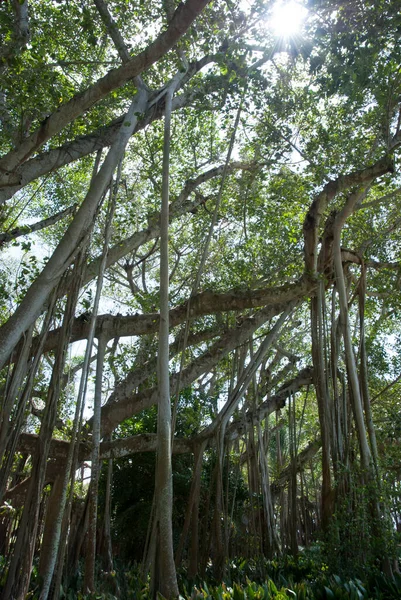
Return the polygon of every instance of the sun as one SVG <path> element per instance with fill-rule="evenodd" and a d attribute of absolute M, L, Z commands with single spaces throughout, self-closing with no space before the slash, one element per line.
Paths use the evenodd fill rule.
<path fill-rule="evenodd" d="M 291 0 L 288 2 L 282 1 L 277 3 L 273 9 L 270 21 L 270 26 L 275 36 L 282 38 L 290 38 L 295 36 L 300 33 L 302 26 L 307 14 L 306 8 L 301 3 Z"/>

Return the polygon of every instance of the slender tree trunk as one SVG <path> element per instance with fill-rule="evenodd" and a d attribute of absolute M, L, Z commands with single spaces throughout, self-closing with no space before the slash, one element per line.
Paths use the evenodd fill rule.
<path fill-rule="evenodd" d="M 295 399 L 294 394 L 290 393 L 289 400 L 289 443 L 291 467 L 291 472 L 289 480 L 289 489 L 288 493 L 289 497 L 289 519 L 290 547 L 292 555 L 295 556 L 298 554 L 297 529 L 297 472 L 296 459 L 297 455 L 296 442 L 296 431 L 295 408 Z"/>
<path fill-rule="evenodd" d="M 107 469 L 106 492 L 105 497 L 104 520 L 104 540 L 105 562 L 105 568 L 113 588 L 114 593 L 118 598 L 120 595 L 120 591 L 117 580 L 113 573 L 114 569 L 113 560 L 113 551 L 111 533 L 111 513 L 112 491 L 113 465 L 113 460 L 109 459 L 107 462 Z M 111 441 L 111 436 L 109 436 L 109 440 Z"/>
<path fill-rule="evenodd" d="M 39 435 L 38 450 L 34 458 L 27 496 L 12 559 L 10 565 L 6 583 L 3 590 L 2 600 L 8 600 L 12 598 L 16 600 L 23 600 L 28 590 L 38 525 L 40 503 L 46 470 L 46 465 L 53 431 L 57 415 L 57 409 L 62 381 L 66 355 L 80 284 L 79 274 L 74 280 L 74 284 L 67 299 L 67 304 L 64 315 L 62 331 L 60 338 L 51 380 L 49 387 L 48 397 Z"/>
<path fill-rule="evenodd" d="M 81 425 L 86 387 L 97 316 L 103 282 L 104 271 L 107 259 L 107 255 L 111 232 L 111 225 L 114 213 L 117 192 L 110 187 L 110 198 L 105 229 L 105 237 L 93 310 L 90 325 L 81 378 L 76 405 L 72 434 L 68 451 L 66 468 L 64 474 L 64 485 L 58 508 L 57 518 L 54 519 L 51 558 L 46 565 L 46 570 L 43 571 L 43 582 L 40 600 L 47 600 L 56 564 L 58 558 L 60 562 L 54 580 L 55 592 L 57 596 L 61 581 L 59 581 L 63 567 L 67 529 L 72 498 L 73 484 L 75 480 L 75 470 L 72 465 L 76 465 L 76 456 L 80 438 L 79 431 Z M 71 476 L 71 487 L 70 494 L 71 498 L 66 511 L 67 493 L 67 486 Z M 99 359 L 104 364 L 104 357 L 100 353 L 100 342 L 97 358 L 97 366 L 99 366 Z M 94 168 L 93 179 L 96 178 L 99 154 Z M 121 160 L 117 180 L 118 184 L 121 165 Z M 101 398 L 96 399 L 101 403 Z M 95 400 L 96 398 L 96 387 L 95 389 Z M 81 269 L 84 263 L 80 264 Z"/>
<path fill-rule="evenodd" d="M 281 486 L 280 488 L 278 501 L 280 509 L 279 521 L 280 525 L 280 539 L 282 551 L 286 548 L 287 542 L 285 534 L 284 514 L 285 514 L 284 506 L 285 502 L 285 495 L 284 486 Z M 283 467 L 283 459 L 280 434 L 280 430 L 281 429 L 277 428 L 276 435 L 277 459 L 277 464 L 276 466 L 279 473 L 280 473 Z M 276 411 L 276 424 L 278 423 L 279 413 L 280 412 Z"/>
<path fill-rule="evenodd" d="M 12 431 L 9 432 L 7 443 L 6 452 L 0 473 L 0 504 L 2 504 L 3 497 L 11 471 L 15 456 L 21 430 L 24 420 L 24 414 L 28 403 L 31 397 L 34 380 L 38 367 L 42 358 L 43 350 L 47 335 L 54 313 L 54 308 L 56 300 L 56 294 L 54 293 L 50 302 L 49 307 L 44 319 L 37 349 L 36 355 L 30 365 L 28 375 L 15 417 L 13 419 L 13 424 Z M 31 329 L 27 339 L 24 343 L 25 352 L 30 347 L 31 341 Z M 3 427 L 6 428 L 6 423 L 3 423 Z"/>
<path fill-rule="evenodd" d="M 92 182 L 85 199 L 52 256 L 41 273 L 29 288 L 23 300 L 15 312 L 0 329 L 0 368 L 4 366 L 16 345 L 25 331 L 29 328 L 39 315 L 51 292 L 55 287 L 76 256 L 83 241 L 92 225 L 99 203 L 117 165 L 124 154 L 125 148 L 131 135 L 135 128 L 140 114 L 144 112 L 147 104 L 147 95 L 143 90 L 139 90 L 134 99 L 120 130 L 118 138 L 109 151 L 101 168 Z"/>
<path fill-rule="evenodd" d="M 107 468 L 106 491 L 105 497 L 104 520 L 103 528 L 104 536 L 105 568 L 107 572 L 113 571 L 113 555 L 112 550 L 111 527 L 111 506 L 112 488 L 113 466 L 113 460 L 109 459 L 107 462 Z M 111 436 L 107 436 L 109 437 L 103 441 L 111 441 Z"/>
<path fill-rule="evenodd" d="M 159 392 L 157 430 L 157 457 L 155 487 L 156 509 L 156 555 L 153 562 L 152 593 L 154 597 L 158 591 L 168 599 L 178 597 L 178 587 L 174 560 L 173 545 L 172 516 L 173 497 L 171 451 L 171 410 L 169 376 L 169 270 L 168 257 L 169 191 L 170 140 L 171 105 L 174 87 L 167 89 L 166 100 L 163 160 L 162 204 L 161 219 L 160 265 L 160 321 L 158 367 L 158 386 Z"/>
<path fill-rule="evenodd" d="M 101 437 L 100 428 L 101 404 L 102 392 L 102 383 L 105 353 L 107 345 L 105 338 L 100 337 L 98 341 L 98 346 L 95 391 L 94 396 L 94 411 L 92 431 L 91 479 L 89 510 L 89 526 L 87 540 L 85 567 L 85 576 L 84 589 L 90 592 L 95 592 L 95 573 L 96 551 L 97 512 L 98 504 L 98 488 L 100 473 L 100 441 Z"/>
<path fill-rule="evenodd" d="M 258 421 L 257 425 L 257 429 L 259 445 L 259 458 L 261 477 L 261 481 L 263 504 L 266 524 L 267 536 L 267 557 L 272 558 L 279 548 L 278 541 L 274 519 L 272 499 L 271 497 L 268 458 L 267 460 L 265 445 L 260 423 Z"/>
<path fill-rule="evenodd" d="M 32 326 L 24 337 L 21 350 L 18 355 L 18 360 L 15 361 L 10 383 L 9 387 L 6 391 L 4 400 L 2 403 L 0 415 L 0 465 L 2 464 L 8 441 L 11 427 L 10 418 L 13 408 L 18 401 L 23 391 L 24 381 L 28 371 L 31 345 L 33 330 Z M 1 488 L 5 488 L 4 483 Z"/>
<path fill-rule="evenodd" d="M 57 501 L 52 509 L 52 516 L 47 522 L 45 557 L 40 559 L 40 573 L 42 577 L 42 587 L 40 597 L 41 600 L 46 600 L 48 594 L 58 553 L 60 535 L 66 500 L 68 481 L 69 481 L 72 459 L 75 448 L 75 436 L 77 424 L 77 416 L 75 415 L 72 434 L 72 438 L 69 445 L 66 463 L 60 477 L 61 481 L 56 485 L 59 492 L 59 496 Z M 77 287 L 81 287 L 86 254 L 85 250 L 82 250 L 75 263 L 74 276 L 78 279 Z"/>
<path fill-rule="evenodd" d="M 215 487 L 215 499 L 214 514 L 212 526 L 212 548 L 213 570 L 214 577 L 219 581 L 223 578 L 225 557 L 224 552 L 224 546 L 221 519 L 223 515 L 223 501 L 222 460 L 223 452 L 220 448 L 221 439 L 220 432 L 217 433 L 218 438 L 217 447 L 217 460 L 214 473 Z"/>
<path fill-rule="evenodd" d="M 260 554 L 263 546 L 261 524 L 260 521 L 259 492 L 259 472 L 256 466 L 256 451 L 254 431 L 255 427 L 252 419 L 251 424 L 246 428 L 245 433 L 247 472 L 248 485 L 249 503 L 249 518 L 252 541 L 251 553 Z M 257 503 L 257 508 L 255 511 L 255 500 Z"/>
<path fill-rule="evenodd" d="M 340 239 L 341 231 L 335 230 L 333 247 L 336 278 L 340 308 L 340 315 L 343 334 L 346 365 L 351 388 L 354 414 L 360 449 L 362 466 L 367 474 L 370 473 L 372 465 L 372 457 L 368 443 L 365 429 L 361 396 L 353 346 L 351 336 L 348 312 L 348 304 L 341 256 Z"/>
<path fill-rule="evenodd" d="M 39 574 L 43 579 L 43 576 L 46 572 L 54 551 L 52 540 L 54 527 L 54 523 L 56 522 L 64 488 L 64 475 L 62 471 L 56 478 L 52 486 L 45 517 L 45 522 L 40 553 L 39 568 Z"/>
<path fill-rule="evenodd" d="M 194 529 L 196 525 L 196 555 L 197 551 L 198 539 L 197 534 L 198 518 L 197 507 L 199 507 L 199 502 L 201 478 L 202 468 L 203 456 L 207 441 L 205 440 L 198 446 L 196 446 L 194 454 L 194 468 L 189 496 L 188 504 L 183 528 L 181 534 L 179 543 L 176 554 L 175 563 L 177 568 L 180 566 L 187 539 L 190 526 L 192 526 L 191 548 L 194 541 Z M 197 557 L 196 559 L 196 569 L 197 567 Z M 191 552 L 191 561 L 192 559 L 192 550 Z"/>
<path fill-rule="evenodd" d="M 344 437 L 346 414 L 344 414 L 344 406 L 342 388 L 339 384 L 338 369 L 338 363 L 340 340 L 341 335 L 338 325 L 338 320 L 336 316 L 336 288 L 333 286 L 331 308 L 331 338 L 330 342 L 331 350 L 330 354 L 331 358 L 330 364 L 334 406 L 333 417 L 332 455 L 334 476 L 338 483 L 338 473 L 340 465 L 345 465 L 345 454 Z"/>
<path fill-rule="evenodd" d="M 94 593 L 95 587 L 95 569 L 96 547 L 97 514 L 98 494 L 98 488 L 100 473 L 100 464 L 99 459 L 100 451 L 101 429 L 101 416 L 102 382 L 105 356 L 107 345 L 107 339 L 100 335 L 98 342 L 98 346 L 96 372 L 96 379 L 94 397 L 94 411 L 92 427 L 91 485 L 90 489 L 89 518 L 89 524 L 88 539 L 85 566 L 85 574 L 84 589 Z M 107 260 L 108 248 L 111 235 L 111 226 L 114 214 L 117 190 L 120 178 L 121 163 L 120 159 L 115 192 L 112 188 L 110 194 L 110 200 L 105 231 L 105 240 L 103 248 L 102 259 L 98 280 L 91 324 L 94 332 L 103 285 L 103 279 Z"/>
<path fill-rule="evenodd" d="M 317 296 L 311 299 L 311 318 L 312 340 L 312 355 L 314 371 L 314 381 L 316 392 L 320 427 L 322 443 L 322 508 L 321 512 L 323 529 L 327 529 L 333 512 L 330 462 L 330 444 L 329 421 L 330 416 L 328 408 L 327 387 L 323 346 L 323 326 L 321 305 L 324 299 L 323 283 L 319 281 Z"/>
<path fill-rule="evenodd" d="M 366 267 L 363 263 L 359 291 L 359 304 L 360 326 L 360 378 L 364 409 L 370 445 L 377 483 L 380 487 L 381 483 L 378 470 L 378 454 L 376 436 L 372 415 L 368 382 L 368 373 L 367 358 L 365 336 L 365 320 L 364 316 L 365 310 L 366 278 Z"/>
<path fill-rule="evenodd" d="M 193 579 L 196 577 L 198 570 L 199 540 L 199 506 L 200 502 L 201 480 L 203 457 L 203 453 L 206 445 L 202 444 L 195 455 L 196 461 L 195 471 L 196 479 L 196 488 L 194 492 L 194 499 L 192 511 L 192 518 L 190 556 L 188 571 L 189 578 Z"/>

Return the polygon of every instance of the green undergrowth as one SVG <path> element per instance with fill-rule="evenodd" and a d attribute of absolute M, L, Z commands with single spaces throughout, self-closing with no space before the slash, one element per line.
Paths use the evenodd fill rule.
<path fill-rule="evenodd" d="M 372 574 L 370 578 L 363 581 L 356 577 L 341 577 L 335 574 L 330 574 L 326 565 L 301 554 L 297 559 L 287 557 L 277 561 L 266 561 L 244 560 L 230 561 L 226 566 L 223 581 L 217 582 L 212 572 L 212 564 L 206 570 L 204 578 L 193 581 L 188 579 L 184 570 L 179 573 L 180 600 L 282 600 L 290 598 L 297 600 L 394 600 L 401 598 L 401 575 L 395 574 L 392 579 L 379 572 Z M 135 564 L 126 569 L 117 564 L 116 572 L 106 574 L 101 572 L 98 576 L 98 592 L 91 596 L 83 595 L 78 591 L 81 586 L 79 579 L 71 583 L 67 590 L 63 590 L 62 598 L 69 600 L 117 600 L 116 589 L 120 600 L 151 600 L 149 580 L 141 580 L 139 567 Z M 163 596 L 159 595 L 159 600 L 163 600 Z M 31 598 L 37 598 L 34 593 Z"/>

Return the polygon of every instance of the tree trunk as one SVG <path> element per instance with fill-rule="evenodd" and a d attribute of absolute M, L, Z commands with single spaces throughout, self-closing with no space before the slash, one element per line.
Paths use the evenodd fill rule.
<path fill-rule="evenodd" d="M 43 578 L 47 570 L 54 551 L 52 540 L 54 525 L 56 521 L 64 487 L 64 474 L 60 473 L 56 478 L 52 486 L 45 517 L 45 522 L 40 553 L 39 567 L 38 568 L 40 577 Z"/>
<path fill-rule="evenodd" d="M 200 502 L 201 480 L 203 456 L 205 445 L 202 444 L 195 455 L 196 462 L 194 478 L 196 482 L 195 486 L 194 495 L 193 507 L 192 509 L 190 557 L 188 569 L 188 576 L 190 579 L 194 579 L 198 572 L 199 538 L 199 506 Z"/>
<path fill-rule="evenodd" d="M 333 511 L 330 462 L 330 445 L 328 400 L 327 395 L 327 388 L 323 344 L 323 327 L 321 305 L 324 298 L 324 292 L 322 282 L 319 282 L 317 296 L 311 299 L 311 319 L 312 341 L 312 355 L 314 371 L 314 381 L 316 392 L 322 444 L 322 505 L 321 510 L 322 526 L 324 530 L 328 527 Z"/>
<path fill-rule="evenodd" d="M 99 456 L 100 438 L 100 418 L 104 361 L 107 343 L 103 337 L 99 338 L 94 399 L 94 412 L 92 434 L 91 476 L 90 498 L 89 505 L 89 526 L 87 540 L 84 589 L 93 593 L 95 590 L 95 571 L 96 549 L 97 516 L 98 496 L 98 488 L 100 473 L 100 460 Z"/>
<path fill-rule="evenodd" d="M 372 462 L 372 457 L 367 439 L 364 421 L 361 395 L 351 335 L 348 312 L 348 303 L 341 258 L 340 239 L 341 231 L 336 230 L 334 237 L 334 262 L 339 299 L 340 309 L 340 316 L 343 335 L 346 365 L 352 393 L 351 394 L 353 404 L 354 414 L 360 450 L 362 466 L 369 478 L 371 474 Z"/>
<path fill-rule="evenodd" d="M 178 596 L 178 587 L 174 560 L 173 545 L 172 517 L 173 497 L 171 451 L 171 412 L 169 370 L 169 271 L 168 256 L 169 192 L 170 139 L 171 105 L 174 87 L 170 87 L 166 94 L 166 104 L 164 136 L 162 198 L 160 255 L 160 321 L 158 367 L 158 388 L 159 392 L 157 430 L 157 456 L 155 486 L 156 509 L 155 513 L 156 523 L 155 531 L 156 535 L 156 554 L 154 558 L 152 572 L 152 594 L 154 598 L 158 591 L 168 599 Z"/>
<path fill-rule="evenodd" d="M 267 534 L 267 557 L 271 559 L 278 549 L 278 541 L 274 519 L 272 499 L 271 497 L 268 461 L 261 426 L 259 422 L 257 424 L 257 429 L 259 445 L 259 460 L 261 476 L 261 482 L 263 505 L 264 510 Z"/>
<path fill-rule="evenodd" d="M 23 600 L 28 590 L 36 538 L 38 523 L 40 503 L 51 439 L 56 420 L 58 403 L 62 381 L 66 355 L 80 284 L 79 274 L 74 279 L 74 284 L 67 299 L 67 304 L 64 315 L 62 331 L 51 378 L 46 406 L 41 426 L 39 437 L 38 451 L 34 457 L 29 487 L 12 559 L 10 565 L 6 583 L 3 590 L 2 600 L 8 600 L 13 597 L 17 600 Z"/>
<path fill-rule="evenodd" d="M 290 550 L 293 556 L 297 556 L 298 552 L 297 529 L 297 469 L 296 463 L 297 453 L 296 430 L 295 407 L 295 395 L 290 392 L 289 399 L 289 443 L 291 471 L 289 480 L 288 493 L 289 517 Z"/>
<path fill-rule="evenodd" d="M 187 540 L 188 533 L 191 525 L 192 532 L 191 541 L 191 555 L 192 571 L 194 573 L 191 578 L 195 576 L 197 571 L 198 535 L 198 512 L 201 480 L 203 456 L 207 441 L 203 441 L 201 444 L 196 446 L 194 453 L 194 467 L 188 503 L 184 524 L 181 534 L 179 543 L 176 554 L 175 562 L 177 569 L 180 565 Z"/>
<path fill-rule="evenodd" d="M 101 168 L 91 183 L 88 193 L 72 222 L 50 259 L 41 273 L 29 288 L 23 300 L 15 312 L 0 329 L 0 368 L 4 366 L 14 348 L 23 334 L 38 317 L 49 295 L 65 272 L 72 263 L 92 224 L 101 199 L 117 165 L 123 156 L 126 145 L 137 124 L 139 114 L 145 111 L 147 100 L 147 95 L 143 90 L 139 90 L 135 97 L 127 114 L 127 118 L 121 126 L 119 136 L 111 148 Z"/>

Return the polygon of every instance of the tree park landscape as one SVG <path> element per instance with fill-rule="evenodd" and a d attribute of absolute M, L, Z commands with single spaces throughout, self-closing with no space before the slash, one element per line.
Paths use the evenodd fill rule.
<path fill-rule="evenodd" d="M 162 0 L 6 0 L 0 3 L 0 596 L 1 600 L 148 599 L 389 599 L 401 597 L 400 550 L 401 518 L 401 235 L 401 9 L 397 0 Z"/>

